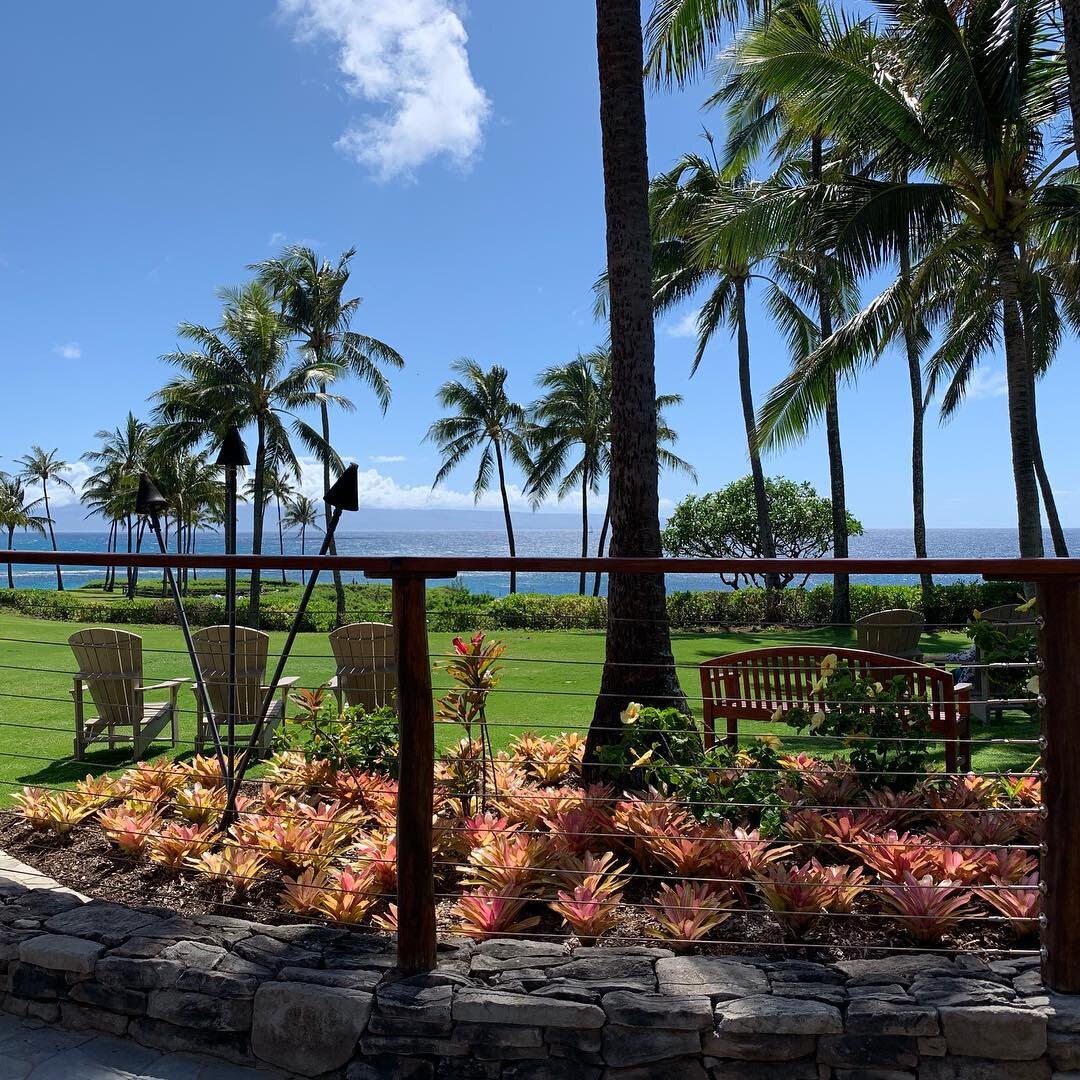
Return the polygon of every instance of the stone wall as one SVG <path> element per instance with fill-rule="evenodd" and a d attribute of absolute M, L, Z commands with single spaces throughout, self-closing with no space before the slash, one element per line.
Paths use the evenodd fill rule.
<path fill-rule="evenodd" d="M 661 948 L 564 948 L 561 944 L 521 941 L 445 945 L 435 974 L 403 980 L 393 978 L 393 948 L 385 938 L 319 925 L 270 926 L 219 916 L 178 917 L 161 909 L 136 909 L 85 899 L 54 887 L 29 889 L 0 876 L 0 968 L 4 1010 L 70 1028 L 104 1031 L 162 1049 L 198 1051 L 308 1077 L 519 1080 L 684 1080 L 1080 1080 L 1080 998 L 1044 992 L 1034 957 L 987 962 L 972 956 L 913 955 L 825 964 L 769 958 L 677 956 Z"/>

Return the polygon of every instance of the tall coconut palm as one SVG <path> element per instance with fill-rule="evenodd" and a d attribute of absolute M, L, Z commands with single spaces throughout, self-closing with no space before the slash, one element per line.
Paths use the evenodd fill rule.
<path fill-rule="evenodd" d="M 150 425 L 138 419 L 129 411 L 123 424 L 113 429 L 101 429 L 94 435 L 100 442 L 99 447 L 84 454 L 83 458 L 96 468 L 87 481 L 89 492 L 88 502 L 94 512 L 102 513 L 118 528 L 122 523 L 126 528 L 128 554 L 141 547 L 141 524 L 134 508 L 140 472 L 149 468 L 154 446 Z M 138 578 L 138 569 L 129 565 L 127 572 L 127 594 L 134 597 Z"/>
<path fill-rule="evenodd" d="M 601 480 L 609 474 L 611 451 L 611 373 L 610 352 L 606 347 L 582 354 L 568 363 L 550 368 L 539 375 L 538 383 L 545 392 L 530 410 L 529 440 L 535 454 L 526 490 L 537 504 L 555 491 L 561 500 L 580 487 L 582 524 L 581 553 L 583 558 L 589 554 L 589 495 L 598 492 Z M 661 466 L 683 471 L 696 479 L 692 466 L 667 448 L 678 439 L 663 417 L 663 409 L 681 403 L 680 395 L 660 395 L 657 400 L 658 453 Z M 602 557 L 610 520 L 610 506 L 606 508 L 596 552 Z M 579 576 L 579 592 L 584 595 L 586 575 L 583 570 Z M 594 595 L 598 595 L 600 574 L 595 575 Z"/>
<path fill-rule="evenodd" d="M 497 364 L 486 370 L 470 358 L 460 358 L 451 368 L 462 377 L 444 382 L 437 394 L 439 404 L 451 414 L 440 418 L 431 425 L 425 439 L 436 444 L 443 459 L 432 486 L 437 486 L 465 459 L 479 449 L 480 455 L 477 473 L 472 486 L 476 502 L 490 489 L 493 471 L 498 484 L 510 557 L 517 556 L 506 478 L 508 459 L 526 470 L 531 465 L 525 441 L 526 415 L 524 408 L 511 400 L 506 391 L 507 370 Z M 516 570 L 510 572 L 509 591 L 516 592 Z"/>
<path fill-rule="evenodd" d="M 268 464 L 263 495 L 266 505 L 273 501 L 275 505 L 276 524 L 279 543 L 279 554 L 285 556 L 283 507 L 287 505 L 295 492 L 294 480 L 289 474 L 276 460 Z M 246 487 L 246 493 L 249 498 L 254 499 L 254 488 L 253 481 L 249 481 Z M 287 584 L 286 570 L 281 568 L 281 580 L 283 585 Z"/>
<path fill-rule="evenodd" d="M 306 535 L 309 528 L 318 530 L 318 508 L 315 500 L 297 491 L 286 504 L 284 523 L 286 529 L 298 529 L 302 556 L 306 554 Z M 302 584 L 306 584 L 306 572 L 302 568 L 301 573 Z"/>
<path fill-rule="evenodd" d="M 262 554 L 268 463 L 275 461 L 297 476 L 300 466 L 291 439 L 296 438 L 309 453 L 334 465 L 340 461 L 333 449 L 298 413 L 327 404 L 345 406 L 346 400 L 320 388 L 332 381 L 333 372 L 316 364 L 307 356 L 290 366 L 288 348 L 291 331 L 281 317 L 272 293 L 258 282 L 223 291 L 224 309 L 220 326 L 212 328 L 185 322 L 179 325 L 178 336 L 195 348 L 173 351 L 162 358 L 183 372 L 155 394 L 155 415 L 173 446 L 194 447 L 209 433 L 219 441 L 231 425 L 255 428 L 252 553 Z M 248 618 L 252 626 L 260 625 L 261 575 L 257 568 L 251 572 Z"/>
<path fill-rule="evenodd" d="M 662 552 L 659 523 L 658 454 L 650 223 L 648 199 L 649 179 L 642 70 L 644 65 L 640 0 L 597 0 L 597 44 L 606 227 L 606 244 L 612 364 L 612 430 L 609 493 L 612 528 L 611 555 L 618 556 L 659 557 Z M 663 575 L 610 575 L 605 663 L 587 743 L 586 758 L 593 763 L 599 746 L 617 737 L 619 712 L 631 701 L 688 708 L 678 681 L 672 653 Z"/>
<path fill-rule="evenodd" d="M 47 518 L 36 513 L 38 507 L 43 505 L 43 499 L 28 500 L 21 478 L 0 472 L 0 528 L 7 532 L 7 551 L 14 551 L 14 535 L 16 531 L 34 532 L 45 535 Z M 9 589 L 14 589 L 13 563 L 9 561 L 7 565 L 7 583 Z"/>
<path fill-rule="evenodd" d="M 796 20 L 770 20 L 769 30 L 783 36 L 768 53 L 747 58 L 746 70 L 761 92 L 780 100 L 801 119 L 845 142 L 859 144 L 884 180 L 860 175 L 817 187 L 810 198 L 780 199 L 759 215 L 759 228 L 795 227 L 812 201 L 827 204 L 837 219 L 840 243 L 861 266 L 871 268 L 883 255 L 894 257 L 906 237 L 913 241 L 917 254 L 980 247 L 992 264 L 993 292 L 1001 321 L 1006 370 L 1010 438 L 1020 553 L 1026 557 L 1043 555 L 1035 454 L 1034 380 L 1023 326 L 1024 256 L 1034 230 L 1058 219 L 1075 218 L 1080 196 L 1061 164 L 1073 151 L 1051 148 L 1052 127 L 1060 114 L 1065 73 L 1062 57 L 1047 48 L 1047 8 L 1036 0 L 978 0 L 956 7 L 942 0 L 903 0 L 887 7 L 886 33 L 859 50 L 801 32 Z"/>
<path fill-rule="evenodd" d="M 351 330 L 351 323 L 361 302 L 360 298 L 342 299 L 350 274 L 349 262 L 355 254 L 355 248 L 345 251 L 336 264 L 320 259 L 311 248 L 297 245 L 287 248 L 281 256 L 253 265 L 261 279 L 280 301 L 285 319 L 291 330 L 299 336 L 310 361 L 327 375 L 320 388 L 325 393 L 329 382 L 355 378 L 373 393 L 383 414 L 390 404 L 391 390 L 384 368 L 401 369 L 405 361 L 393 348 L 380 340 Z M 335 569 L 333 575 L 339 625 L 345 622 L 345 593 L 340 571 Z M 321 434 L 325 444 L 332 446 L 328 402 L 324 400 L 320 407 Z M 324 458 L 323 467 L 324 492 L 331 487 L 330 462 Z M 329 525 L 331 507 L 324 505 L 325 526 Z M 337 553 L 332 539 L 329 554 Z"/>
<path fill-rule="evenodd" d="M 70 467 L 68 463 L 59 458 L 57 449 L 47 451 L 37 445 L 33 445 L 29 454 L 15 461 L 21 468 L 18 478 L 28 483 L 40 484 L 42 492 L 42 503 L 52 550 L 58 550 L 49 501 L 49 487 L 74 492 L 73 488 L 65 475 Z M 55 568 L 58 590 L 63 592 L 64 584 L 61 569 L 58 564 Z"/>

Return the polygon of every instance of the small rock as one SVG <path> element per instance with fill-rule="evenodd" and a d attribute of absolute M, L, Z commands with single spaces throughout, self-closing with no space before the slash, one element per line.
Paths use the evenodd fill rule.
<path fill-rule="evenodd" d="M 63 971 L 51 971 L 31 965 L 16 963 L 9 970 L 11 992 L 18 996 L 28 999 L 50 1000 L 57 999 L 65 992 L 66 986 Z"/>
<path fill-rule="evenodd" d="M 711 1033 L 703 1038 L 703 1051 L 706 1056 L 752 1062 L 788 1062 L 813 1055 L 816 1047 L 815 1037 L 811 1035 L 794 1035 L 788 1036 Z"/>
<path fill-rule="evenodd" d="M 822 1002 L 765 995 L 754 995 L 740 1000 L 719 1003 L 716 1008 L 717 1029 L 722 1034 L 824 1035 L 841 1033 L 844 1029 L 842 1017 L 838 1009 Z"/>
<path fill-rule="evenodd" d="M 50 933 L 83 937 L 102 942 L 107 945 L 118 945 L 137 931 L 144 935 L 149 928 L 164 921 L 158 916 L 121 905 L 95 900 L 59 913 L 46 921 L 45 927 Z"/>
<path fill-rule="evenodd" d="M 124 989 L 160 989 L 172 987 L 184 969 L 180 962 L 158 959 L 139 959 L 113 956 L 109 955 L 99 959 L 95 969 L 95 977 L 102 985 Z"/>
<path fill-rule="evenodd" d="M 122 1036 L 128 1031 L 129 1017 L 102 1009 L 90 1007 L 71 1002 L 63 1002 L 60 1007 L 60 1020 L 63 1027 L 74 1030 L 84 1030 L 104 1032 L 116 1036 Z"/>
<path fill-rule="evenodd" d="M 710 999 L 704 996 L 679 998 L 655 993 L 635 993 L 617 991 L 603 996 L 603 1008 L 610 1023 L 628 1026 L 662 1027 L 679 1030 L 700 1031 L 713 1028 L 713 1013 Z"/>
<path fill-rule="evenodd" d="M 251 1045 L 256 1057 L 273 1065 L 309 1077 L 343 1067 L 351 1058 L 371 1012 L 372 995 L 361 991 L 296 982 L 264 983 L 255 995 L 251 1029 Z"/>
<path fill-rule="evenodd" d="M 322 953 L 297 947 L 265 935 L 257 934 L 236 943 L 233 950 L 235 956 L 275 972 L 285 966 L 310 967 L 319 967 L 322 959 Z"/>
<path fill-rule="evenodd" d="M 753 966 L 722 957 L 692 956 L 660 959 L 655 966 L 660 993 L 675 995 L 707 995 L 714 1001 L 735 999 L 751 995 L 767 994 L 769 990 L 768 980 L 764 972 Z"/>
<path fill-rule="evenodd" d="M 602 1050 L 604 1059 L 609 1066 L 619 1067 L 643 1065 L 667 1060 L 671 1058 L 699 1054 L 701 1050 L 701 1037 L 697 1032 L 627 1027 L 609 1023 L 603 1030 Z M 676 1072 L 669 1075 L 681 1075 Z"/>
<path fill-rule="evenodd" d="M 910 954 L 877 959 L 841 961 L 833 965 L 847 977 L 849 985 L 898 984 L 907 986 L 917 979 L 935 975 L 957 975 L 957 968 L 949 959 L 933 954 Z"/>
<path fill-rule="evenodd" d="M 936 1009 L 920 1007 L 912 1003 L 898 1004 L 873 998 L 865 998 L 850 1002 L 846 1016 L 846 1030 L 852 1034 L 867 1034 L 929 1036 L 940 1034 Z"/>
<path fill-rule="evenodd" d="M 252 1007 L 249 1000 L 216 997 L 207 994 L 168 989 L 150 992 L 146 1015 L 180 1026 L 218 1032 L 234 1032 L 247 1031 L 251 1025 Z"/>
<path fill-rule="evenodd" d="M 452 1013 L 454 1020 L 482 1023 L 547 1027 L 600 1028 L 605 1024 L 605 1014 L 599 1006 L 529 994 L 510 994 L 499 991 L 476 988 L 467 988 L 458 992 L 453 1002 Z"/>
<path fill-rule="evenodd" d="M 1045 1017 L 1034 1011 L 998 1006 L 984 1007 L 945 1007 L 940 1010 L 941 1027 L 951 1054 L 962 1056 L 1003 1060 L 1034 1060 L 1047 1052 L 1047 1023 Z"/>

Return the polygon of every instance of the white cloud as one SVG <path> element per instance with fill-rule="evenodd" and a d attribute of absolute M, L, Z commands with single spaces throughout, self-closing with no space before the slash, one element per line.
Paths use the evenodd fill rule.
<path fill-rule="evenodd" d="M 371 455 L 368 460 L 377 464 L 384 464 L 405 462 L 407 459 L 405 455 Z"/>
<path fill-rule="evenodd" d="M 279 11 L 296 19 L 298 39 L 309 41 L 327 37 L 338 46 L 337 63 L 349 94 L 382 110 L 352 123 L 336 142 L 338 148 L 385 180 L 410 173 L 431 159 L 444 154 L 460 167 L 468 167 L 482 146 L 484 125 L 492 109 L 485 91 L 473 80 L 466 48 L 467 36 L 454 0 L 279 0 Z"/>
<path fill-rule="evenodd" d="M 690 310 L 677 321 L 665 324 L 665 331 L 669 336 L 679 338 L 696 338 L 698 331 L 697 323 L 699 312 L 695 310 Z"/>
<path fill-rule="evenodd" d="M 54 483 L 49 485 L 48 491 L 51 509 L 75 504 L 79 502 L 85 482 L 90 477 L 92 470 L 89 464 L 80 460 L 70 464 L 65 471 L 64 477 L 74 490 L 69 489 Z M 31 489 L 33 495 L 33 485 L 28 485 Z M 37 485 L 39 494 L 41 485 Z"/>
<path fill-rule="evenodd" d="M 1007 396 L 1007 379 L 1004 371 L 997 369 L 977 369 L 972 376 L 968 384 L 967 395 L 969 399 L 977 399 Z"/>
<path fill-rule="evenodd" d="M 80 359 L 82 355 L 82 349 L 78 342 L 69 342 L 53 346 L 53 352 L 65 359 L 73 360 Z"/>

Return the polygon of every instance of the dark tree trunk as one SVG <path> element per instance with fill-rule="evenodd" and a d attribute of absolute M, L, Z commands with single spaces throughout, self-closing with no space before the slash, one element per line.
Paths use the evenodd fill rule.
<path fill-rule="evenodd" d="M 611 518 L 610 511 L 610 497 L 605 505 L 605 512 L 599 537 L 597 548 L 597 557 L 601 559 L 604 555 Z M 596 597 L 600 596 L 601 579 L 602 575 L 599 571 L 594 575 L 593 590 L 592 596 Z"/>
<path fill-rule="evenodd" d="M 334 569 L 333 575 L 336 603 L 336 625 L 341 626 L 347 622 L 345 592 L 340 570 Z M 330 445 L 330 428 L 328 406 L 323 400 L 320 404 L 321 432 L 326 447 Z M 331 484 L 330 462 L 327 458 L 323 463 L 324 493 L 330 490 Z M 324 502 L 324 529 L 328 531 L 332 514 L 331 507 Z M 328 551 L 329 555 L 336 555 L 336 540 L 331 536 Z M 326 393 L 326 384 L 320 384 L 320 391 Z"/>
<path fill-rule="evenodd" d="M 997 246 L 998 285 L 1003 314 L 1003 336 L 1005 349 L 1009 423 L 1015 493 L 1017 507 L 1019 548 L 1021 557 L 1042 557 L 1044 553 L 1033 435 L 1033 380 L 1020 311 L 1021 290 L 1015 249 L 1010 239 L 1002 237 Z"/>
<path fill-rule="evenodd" d="M 1041 449 L 1041 441 L 1038 430 L 1037 422 L 1033 415 L 1032 435 L 1034 466 L 1056 557 L 1067 558 L 1069 554 L 1067 543 L 1056 505 L 1056 501 L 1046 468 Z M 1034 404 L 1034 392 L 1032 399 Z"/>
<path fill-rule="evenodd" d="M 277 521 L 277 528 L 279 539 L 279 553 L 284 557 L 284 536 L 282 523 L 281 502 L 279 494 L 275 494 Z M 287 575 L 284 566 L 281 571 L 281 579 L 283 585 L 287 585 Z"/>
<path fill-rule="evenodd" d="M 260 416 L 257 422 L 257 443 L 253 482 L 253 500 L 252 553 L 257 555 L 262 553 L 265 507 L 265 468 L 266 464 L 265 423 Z M 260 624 L 261 589 L 261 573 L 258 567 L 252 569 L 250 579 L 249 606 L 247 624 L 257 630 Z"/>
<path fill-rule="evenodd" d="M 660 557 L 661 551 L 658 486 L 657 424 L 651 254 L 640 0 L 596 0 L 600 111 L 603 152 L 612 372 L 610 500 L 612 524 L 612 556 Z M 619 714 L 629 702 L 689 709 L 675 670 L 667 618 L 664 575 L 610 576 L 605 664 L 586 749 L 586 779 L 598 779 L 594 764 L 598 747 L 619 737 Z"/>
<path fill-rule="evenodd" d="M 496 438 L 493 442 L 495 451 L 499 481 L 499 485 L 510 558 L 516 557 L 516 546 L 511 513 L 507 494 L 503 456 L 500 442 Z M 509 592 L 512 594 L 516 593 L 517 585 L 517 577 L 515 569 L 510 571 Z"/>
<path fill-rule="evenodd" d="M 582 490 L 581 511 L 582 525 L 581 555 L 583 559 L 588 557 L 589 524 L 588 513 L 588 476 L 587 472 L 583 475 Z M 579 575 L 579 595 L 585 596 L 586 591 L 587 572 L 583 569 Z"/>
<path fill-rule="evenodd" d="M 13 563 L 9 561 L 7 565 L 7 586 L 9 590 L 14 590 L 13 567 Z M 7 548 L 9 552 L 14 550 L 13 544 L 14 527 L 8 527 L 8 539 Z"/>
<path fill-rule="evenodd" d="M 47 483 L 43 479 L 42 483 L 45 514 L 47 521 L 50 540 L 52 549 L 54 552 L 58 550 L 55 535 L 54 527 L 49 504 L 47 489 Z M 64 584 L 60 565 L 58 563 L 55 568 L 57 583 L 57 591 L 64 591 Z"/>
<path fill-rule="evenodd" d="M 907 311 L 903 332 L 912 404 L 912 441 L 911 460 L 914 551 L 916 558 L 927 558 L 925 507 L 924 437 L 925 406 L 922 381 L 921 358 L 910 320 L 911 316 L 910 307 L 910 252 L 906 235 L 899 256 L 901 276 L 905 284 Z M 931 574 L 923 573 L 920 577 L 925 609 L 933 583 Z"/>
<path fill-rule="evenodd" d="M 1061 0 L 1061 7 L 1063 22 L 1064 48 L 1069 84 L 1069 93 L 1073 131 L 1074 151 L 1080 160 L 1080 0 Z"/>
<path fill-rule="evenodd" d="M 771 523 L 769 502 L 757 439 L 756 417 L 752 391 L 749 344 L 746 320 L 745 279 L 738 279 L 735 286 L 736 298 L 737 344 L 740 394 L 755 500 L 759 549 L 763 557 L 769 559 L 775 558 L 776 552 Z M 765 574 L 765 585 L 767 589 L 777 589 L 781 586 L 779 576 L 773 573 Z"/>
<path fill-rule="evenodd" d="M 837 558 L 848 558 L 848 532 L 844 470 L 838 410 L 836 381 L 834 376 L 830 383 L 825 413 L 826 433 L 829 464 L 833 533 L 833 555 Z M 851 623 L 850 596 L 850 582 L 848 574 L 834 574 L 831 620 L 836 625 Z M 819 310 L 819 325 L 821 340 L 825 341 L 833 333 L 830 289 L 824 268 L 819 261 L 817 286 Z M 812 139 L 811 166 L 812 180 L 819 182 L 822 178 L 822 137 L 816 136 Z"/>

